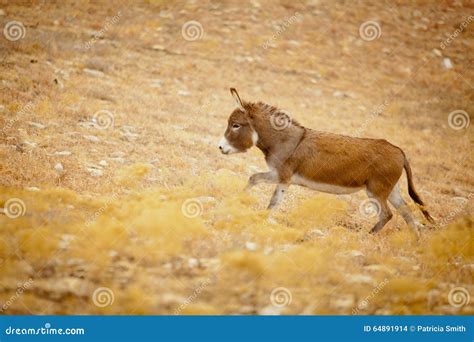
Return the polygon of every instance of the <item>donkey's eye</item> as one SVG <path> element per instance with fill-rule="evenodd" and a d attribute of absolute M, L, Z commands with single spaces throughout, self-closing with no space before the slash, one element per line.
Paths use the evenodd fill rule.
<path fill-rule="evenodd" d="M 232 126 L 233 129 L 238 129 L 242 126 L 240 124 L 234 123 Z"/>

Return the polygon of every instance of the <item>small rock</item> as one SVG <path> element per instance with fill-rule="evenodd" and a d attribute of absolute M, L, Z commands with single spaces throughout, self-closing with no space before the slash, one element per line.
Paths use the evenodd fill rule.
<path fill-rule="evenodd" d="M 361 274 L 350 274 L 346 276 L 346 278 L 349 282 L 356 283 L 363 283 L 367 284 L 374 285 L 374 279 L 371 277 L 367 275 Z"/>
<path fill-rule="evenodd" d="M 61 249 L 68 249 L 70 245 L 70 242 L 74 240 L 76 236 L 75 235 L 67 234 L 63 234 L 58 244 L 58 247 Z"/>
<path fill-rule="evenodd" d="M 122 137 L 126 138 L 128 140 L 135 140 L 138 136 L 139 138 L 139 134 L 128 131 L 122 131 L 120 132 L 122 136 Z"/>
<path fill-rule="evenodd" d="M 153 45 L 152 48 L 153 50 L 164 51 L 165 49 L 165 47 L 161 45 L 157 44 L 155 45 Z"/>
<path fill-rule="evenodd" d="M 216 202 L 216 201 L 215 197 L 211 196 L 201 196 L 196 199 L 202 203 L 211 203 Z"/>
<path fill-rule="evenodd" d="M 60 175 L 64 170 L 64 168 L 62 164 L 61 163 L 57 163 L 54 168 L 55 168 L 55 169 Z"/>
<path fill-rule="evenodd" d="M 29 125 L 35 128 L 42 129 L 46 128 L 46 126 L 40 123 L 34 122 L 30 122 L 32 121 L 28 122 Z"/>
<path fill-rule="evenodd" d="M 26 190 L 29 191 L 39 191 L 41 190 L 37 187 L 27 187 Z"/>
<path fill-rule="evenodd" d="M 245 244 L 246 249 L 250 251 L 256 251 L 258 249 L 258 245 L 257 244 L 253 242 L 247 241 Z"/>
<path fill-rule="evenodd" d="M 348 97 L 348 95 L 341 91 L 334 91 L 333 94 L 334 97 L 342 98 L 343 97 Z"/>
<path fill-rule="evenodd" d="M 174 19 L 174 16 L 172 12 L 163 10 L 161 12 L 160 10 L 159 16 L 162 18 L 170 19 Z"/>
<path fill-rule="evenodd" d="M 58 151 L 54 153 L 54 155 L 59 156 L 70 156 L 72 153 L 69 151 L 66 150 L 62 151 Z"/>
<path fill-rule="evenodd" d="M 127 161 L 123 158 L 121 157 L 117 157 L 113 158 L 110 158 L 111 160 L 119 163 L 123 164 Z"/>
<path fill-rule="evenodd" d="M 160 302 L 164 305 L 178 306 L 185 302 L 186 302 L 187 298 L 177 295 L 173 293 L 165 293 L 161 295 L 161 300 Z"/>
<path fill-rule="evenodd" d="M 337 253 L 336 255 L 341 256 L 353 258 L 360 257 L 364 257 L 364 254 L 362 252 L 355 250 L 351 250 L 349 251 L 345 251 Z"/>
<path fill-rule="evenodd" d="M 99 77 L 99 78 L 104 76 L 105 74 L 101 71 L 94 69 L 84 68 L 83 71 L 88 75 L 95 77 Z"/>
<path fill-rule="evenodd" d="M 190 94 L 190 92 L 183 90 L 179 90 L 178 92 L 178 96 L 189 96 Z"/>
<path fill-rule="evenodd" d="M 108 166 L 108 165 L 107 161 L 103 160 L 102 159 L 99 163 L 99 165 L 104 167 Z"/>
<path fill-rule="evenodd" d="M 161 88 L 163 84 L 163 81 L 162 81 L 158 79 L 154 80 L 153 79 L 150 85 L 152 88 Z"/>
<path fill-rule="evenodd" d="M 96 137 L 98 136 L 90 135 L 84 135 L 84 138 L 89 141 L 93 142 L 97 142 L 96 143 L 101 141 L 100 138 Z"/>
<path fill-rule="evenodd" d="M 199 260 L 195 258 L 192 258 L 188 259 L 188 266 L 191 268 L 197 267 L 199 264 Z"/>
<path fill-rule="evenodd" d="M 312 229 L 306 233 L 304 237 L 304 240 L 308 241 L 311 240 L 318 238 L 321 238 L 326 236 L 325 232 L 324 234 L 320 229 Z"/>
<path fill-rule="evenodd" d="M 27 141 L 26 140 L 22 142 L 27 146 L 31 148 L 36 148 L 37 144 L 38 143 Z"/>
<path fill-rule="evenodd" d="M 86 169 L 89 171 L 92 176 L 97 177 L 101 177 L 103 175 L 103 171 L 101 170 L 90 168 Z"/>
<path fill-rule="evenodd" d="M 272 225 L 275 225 L 279 223 L 273 218 L 271 217 L 268 217 L 267 222 Z"/>
<path fill-rule="evenodd" d="M 340 309 L 346 309 L 354 307 L 355 302 L 354 295 L 348 295 L 350 294 L 346 295 L 339 295 L 330 301 L 330 305 L 335 308 Z"/>
<path fill-rule="evenodd" d="M 453 65 L 450 59 L 450 58 L 445 57 L 447 58 L 444 58 L 443 60 L 443 64 L 446 69 L 452 69 L 453 67 Z"/>
<path fill-rule="evenodd" d="M 435 48 L 435 49 L 432 50 L 432 51 L 436 56 L 441 57 L 442 57 L 442 52 L 440 50 Z"/>

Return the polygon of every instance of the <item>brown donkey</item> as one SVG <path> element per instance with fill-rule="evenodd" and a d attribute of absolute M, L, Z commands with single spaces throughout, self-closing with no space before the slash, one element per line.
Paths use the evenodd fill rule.
<path fill-rule="evenodd" d="M 290 184 L 302 185 L 323 192 L 338 194 L 346 194 L 365 189 L 369 197 L 376 200 L 380 219 L 370 232 L 377 233 L 393 216 L 388 205 L 387 200 L 397 209 L 411 228 L 418 234 L 417 225 L 407 204 L 400 195 L 399 180 L 404 168 L 407 176 L 409 194 L 419 207 L 427 220 L 433 224 L 434 220 L 423 206 L 423 202 L 415 190 L 410 166 L 403 151 L 385 140 L 357 138 L 317 131 L 302 126 L 283 111 L 263 103 L 254 103 L 242 101 L 236 90 L 231 88 L 231 93 L 239 106 L 230 115 L 224 136 L 219 143 L 219 148 L 223 154 L 245 152 L 255 144 L 263 153 L 270 171 L 254 174 L 250 177 L 247 188 L 263 182 L 277 184 L 268 208 L 272 209 L 280 203 Z"/>

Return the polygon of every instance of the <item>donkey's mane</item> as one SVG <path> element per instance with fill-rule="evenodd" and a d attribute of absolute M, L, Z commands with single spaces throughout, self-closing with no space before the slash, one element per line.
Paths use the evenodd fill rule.
<path fill-rule="evenodd" d="M 304 127 L 298 122 L 286 111 L 271 105 L 262 102 L 258 102 L 256 103 L 251 102 L 246 104 L 251 108 L 251 111 L 258 115 L 264 115 L 262 116 L 269 115 L 267 116 L 275 115 L 279 115 L 283 114 L 289 116 L 291 119 L 291 124 L 295 126 L 302 127 Z"/>

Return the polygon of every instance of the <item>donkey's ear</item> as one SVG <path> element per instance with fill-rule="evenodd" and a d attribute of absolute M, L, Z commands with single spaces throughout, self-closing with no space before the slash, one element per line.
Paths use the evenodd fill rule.
<path fill-rule="evenodd" d="M 245 109 L 242 100 L 241 100 L 239 95 L 236 89 L 234 88 L 230 88 L 231 95 L 232 95 L 240 109 L 243 111 L 245 111 Z"/>

